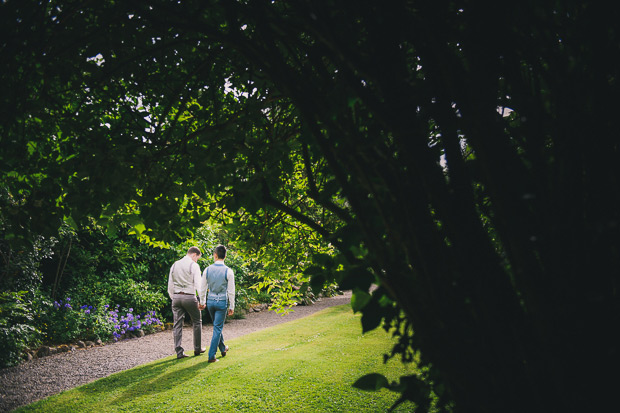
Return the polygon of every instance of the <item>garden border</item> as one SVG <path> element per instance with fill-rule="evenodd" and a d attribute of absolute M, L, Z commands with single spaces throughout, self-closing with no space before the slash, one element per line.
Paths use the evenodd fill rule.
<path fill-rule="evenodd" d="M 67 352 L 36 359 L 13 367 L 0 369 L 0 411 L 9 411 L 46 397 L 142 364 L 170 356 L 174 354 L 172 335 L 170 331 L 166 330 L 138 338 L 121 340 L 115 343 Z M 224 329 L 225 339 L 230 339 L 313 314 L 325 308 L 350 303 L 351 292 L 347 291 L 342 295 L 321 299 L 310 306 L 298 306 L 289 314 L 281 316 L 271 311 L 249 312 L 245 319 L 234 319 L 227 323 Z M 188 327 L 183 330 L 183 345 L 187 350 L 192 348 L 192 330 Z M 212 329 L 211 325 L 203 325 L 202 333 L 203 347 L 209 345 Z M 229 354 L 234 357 L 234 347 Z"/>

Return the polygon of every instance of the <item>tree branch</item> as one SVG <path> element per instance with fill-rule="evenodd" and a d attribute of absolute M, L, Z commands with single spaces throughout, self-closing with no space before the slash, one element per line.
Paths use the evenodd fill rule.
<path fill-rule="evenodd" d="M 269 191 L 265 181 L 263 180 L 262 184 L 263 194 L 263 201 L 268 205 L 272 206 L 277 209 L 287 214 L 297 220 L 307 225 L 311 228 L 319 233 L 324 237 L 329 238 L 331 234 L 328 230 L 305 215 L 286 205 L 282 203 L 273 197 Z"/>
<path fill-rule="evenodd" d="M 351 215 L 344 209 L 339 207 L 328 200 L 321 200 L 320 194 L 316 185 L 310 162 L 310 158 L 307 145 L 302 145 L 302 153 L 309 185 L 309 196 L 319 204 L 323 206 L 341 219 L 346 222 L 350 222 L 352 219 Z"/>

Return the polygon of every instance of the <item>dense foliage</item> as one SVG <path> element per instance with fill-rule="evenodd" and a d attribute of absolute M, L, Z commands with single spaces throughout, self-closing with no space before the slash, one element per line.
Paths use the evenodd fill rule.
<path fill-rule="evenodd" d="M 270 258 L 264 266 L 267 284 L 275 280 L 278 266 L 292 267 L 304 287 L 334 281 L 355 291 L 353 308 L 362 311 L 363 330 L 394 326 L 400 341 L 393 351 L 407 361 L 417 357 L 428 372 L 390 385 L 421 405 L 433 391 L 439 396 L 439 406 L 463 411 L 590 410 L 611 400 L 613 392 L 603 380 L 619 357 L 611 326 L 618 323 L 617 269 L 620 259 L 620 164 L 606 160 L 619 156 L 612 103 L 618 98 L 618 7 L 591 2 L 354 2 L 182 1 L 157 0 L 148 2 L 105 2 L 83 5 L 60 1 L 8 1 L 0 4 L 0 81 L 8 87 L 0 100 L 3 190 L 2 221 L 12 223 L 3 236 L 15 248 L 33 235 L 53 236 L 64 219 L 81 226 L 93 218 L 104 227 L 120 218 L 144 239 L 169 241 L 187 236 L 209 217 L 227 215 L 241 243 Z M 587 362 L 572 363 L 576 354 L 587 356 Z M 371 295 L 367 291 L 373 281 L 381 286 Z M 376 387 L 386 382 L 374 375 Z"/>
<path fill-rule="evenodd" d="M 153 332 L 165 321 L 173 321 L 167 290 L 168 273 L 172 262 L 183 256 L 190 245 L 199 245 L 205 253 L 199 265 L 204 268 L 212 262 L 210 253 L 216 245 L 226 239 L 226 232 L 217 225 L 207 224 L 197 229 L 194 239 L 160 248 L 141 241 L 133 235 L 127 235 L 127 225 L 120 224 L 115 231 L 106 233 L 99 226 L 91 224 L 77 232 L 63 224 L 58 236 L 46 240 L 40 236 L 36 238 L 35 248 L 14 253 L 5 243 L 5 259 L 0 267 L 5 275 L 12 269 L 17 273 L 0 278 L 0 286 L 4 291 L 0 305 L 0 347 L 5 350 L 0 353 L 0 366 L 11 365 L 21 361 L 27 349 L 35 349 L 40 344 L 64 344 L 82 340 L 116 340 L 138 330 Z M 259 264 L 250 265 L 232 248 L 229 252 L 226 263 L 236 272 L 237 300 L 235 317 L 244 317 L 244 311 L 255 303 L 270 303 L 275 295 L 257 291 Z M 21 269 L 29 269 L 35 276 L 28 277 L 20 274 Z M 7 259 L 13 255 L 17 256 L 13 263 Z M 206 311 L 204 321 L 210 321 Z M 24 291 L 12 292 L 27 287 Z M 299 300 L 287 303 L 296 304 Z"/>
<path fill-rule="evenodd" d="M 0 292 L 0 367 L 3 367 L 14 364 L 20 360 L 23 352 L 30 345 L 40 340 L 39 333 L 33 325 L 35 312 L 31 303 L 26 296 L 27 292 L 23 291 L 18 293 L 8 292 Z"/>

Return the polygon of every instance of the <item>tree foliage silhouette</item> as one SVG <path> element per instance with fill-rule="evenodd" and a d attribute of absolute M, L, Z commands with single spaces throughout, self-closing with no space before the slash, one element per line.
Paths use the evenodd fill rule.
<path fill-rule="evenodd" d="M 256 236 L 274 214 L 284 214 L 335 247 L 337 255 L 316 254 L 307 270 L 315 285 L 334 280 L 355 291 L 355 307 L 361 311 L 364 331 L 381 325 L 398 326 L 399 342 L 393 351 L 408 361 L 418 349 L 422 364 L 430 366 L 428 376 L 404 378 L 397 389 L 423 406 L 430 390 L 462 412 L 585 410 L 612 399 L 611 385 L 602 379 L 618 359 L 618 346 L 611 338 L 618 321 L 618 296 L 620 168 L 612 102 L 618 98 L 618 11 L 616 6 L 584 2 L 522 2 L 514 5 L 485 2 L 279 2 L 189 1 L 177 3 L 162 0 L 82 5 L 7 1 L 0 6 L 2 19 L 1 78 L 5 89 L 0 102 L 3 188 L 11 195 L 2 207 L 7 236 L 53 232 L 65 216 L 76 222 L 122 214 L 140 230 L 161 238 L 179 236 L 219 208 L 242 212 L 236 223 Z M 381 286 L 371 296 L 365 292 L 374 281 Z"/>

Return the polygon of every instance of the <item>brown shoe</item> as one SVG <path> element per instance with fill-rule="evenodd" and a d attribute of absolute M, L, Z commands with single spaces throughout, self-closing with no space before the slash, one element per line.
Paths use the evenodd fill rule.
<path fill-rule="evenodd" d="M 194 354 L 196 356 L 198 356 L 203 353 L 206 352 L 206 348 L 202 348 L 200 351 L 196 351 L 195 349 Z"/>
<path fill-rule="evenodd" d="M 177 355 L 177 359 L 181 359 L 189 357 L 187 354 L 184 353 L 180 355 Z"/>
<path fill-rule="evenodd" d="M 209 359 L 208 362 L 211 363 L 217 362 L 220 360 L 216 359 Z"/>
<path fill-rule="evenodd" d="M 225 351 L 221 352 L 221 356 L 224 357 L 225 357 L 228 351 L 229 351 L 229 347 L 227 346 L 225 346 Z"/>

